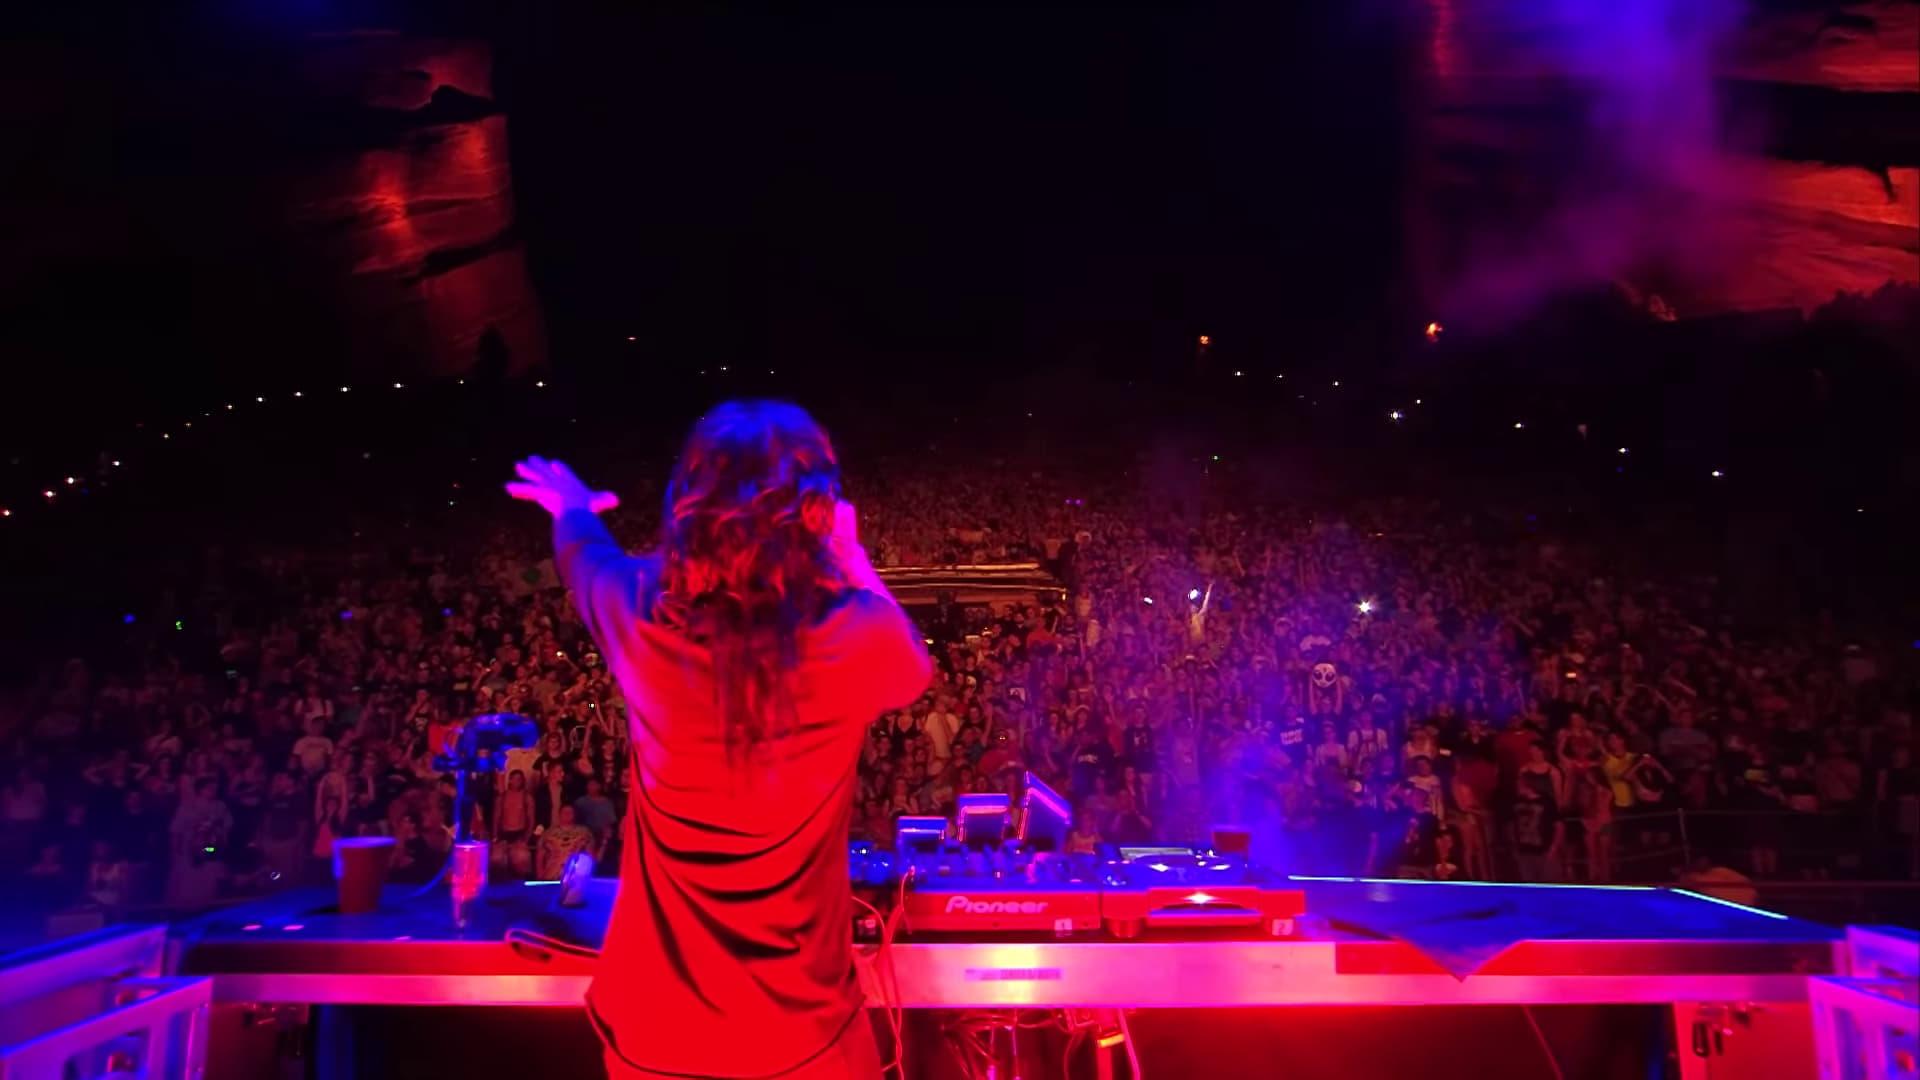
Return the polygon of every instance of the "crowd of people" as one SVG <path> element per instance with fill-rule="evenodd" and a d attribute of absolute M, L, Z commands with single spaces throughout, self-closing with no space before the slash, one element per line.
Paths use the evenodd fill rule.
<path fill-rule="evenodd" d="M 863 538 L 880 567 L 1033 561 L 1059 584 L 1018 602 L 975 607 L 949 597 L 914 613 L 932 644 L 938 672 L 918 703 L 875 722 L 863 753 L 856 833 L 884 841 L 901 813 L 950 814 L 961 792 L 1018 789 L 1029 770 L 1073 799 L 1072 847 L 1204 839 L 1215 824 L 1246 827 L 1265 856 L 1307 871 L 1498 880 L 1670 880 L 1699 854 L 1754 878 L 1912 875 L 1920 776 L 1912 757 L 1912 689 L 1894 655 L 1818 621 L 1788 633 L 1754 633 L 1729 618 L 1711 578 L 1622 579 L 1605 553 L 1512 516 L 1405 501 L 1311 507 L 1159 498 L 1124 471 L 1084 475 L 999 462 L 925 470 L 880 464 L 861 501 Z M 335 837 L 392 835 L 395 881 L 427 881 L 438 871 L 455 835 L 455 788 L 444 759 L 470 716 L 503 711 L 535 718 L 542 737 L 471 786 L 468 826 L 491 843 L 498 876 L 549 879 L 577 851 L 614 865 L 632 781 L 625 706 L 554 574 L 546 535 L 501 499 L 496 526 L 439 542 L 364 532 L 353 543 L 264 550 L 211 566 L 197 594 L 126 624 L 137 663 L 74 657 L 0 715 L 0 872 L 51 904 L 185 907 L 327 877 Z M 643 510 L 614 524 L 636 546 L 651 528 Z"/>
<path fill-rule="evenodd" d="M 1882 670 L 1878 655 L 1821 623 L 1794 635 L 1748 636 L 1724 613 L 1713 580 L 1623 581 L 1608 577 L 1602 553 L 1538 533 L 1521 514 L 1504 521 L 1407 501 L 1311 513 L 1293 507 L 1225 507 L 1183 516 L 1116 490 L 1094 499 L 1034 477 L 1017 540 L 995 527 L 951 530 L 937 557 L 964 562 L 1024 554 L 1057 569 L 1063 593 L 993 613 L 944 610 L 928 622 L 943 664 L 934 690 L 910 711 L 882 718 L 868 745 L 863 827 L 878 840 L 898 813 L 950 812 L 956 791 L 1015 788 L 1026 768 L 1074 797 L 1077 846 L 1204 838 L 1216 824 L 1245 826 L 1276 859 L 1322 872 L 1549 881 L 1669 880 L 1703 857 L 1759 878 L 1912 874 L 1916 809 L 1909 685 Z M 894 557 L 883 529 L 881 560 Z"/>

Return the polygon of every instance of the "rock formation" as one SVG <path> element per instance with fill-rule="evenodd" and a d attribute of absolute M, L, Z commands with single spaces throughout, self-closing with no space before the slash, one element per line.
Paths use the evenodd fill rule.
<path fill-rule="evenodd" d="M 1496 320 L 1523 312 L 1552 293 L 1612 282 L 1659 318 L 1778 308 L 1814 309 L 1842 293 L 1867 293 L 1887 283 L 1920 281 L 1920 2 L 1807 3 L 1775 0 L 1423 0 L 1426 16 L 1419 35 L 1416 177 L 1409 225 L 1415 271 L 1436 314 Z"/>
<path fill-rule="evenodd" d="M 297 50 L 296 86 L 327 115 L 314 141 L 326 140 L 286 182 L 287 222 L 338 275 L 343 309 L 350 320 L 350 343 L 380 370 L 447 374 L 471 369 L 483 351 L 500 349 L 515 371 L 544 362 L 543 328 L 515 225 L 506 118 L 492 102 L 490 52 L 484 43 L 375 33 L 311 36 Z"/>

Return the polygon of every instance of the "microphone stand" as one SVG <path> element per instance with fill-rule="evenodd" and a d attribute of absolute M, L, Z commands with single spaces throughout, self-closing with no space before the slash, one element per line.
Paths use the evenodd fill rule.
<path fill-rule="evenodd" d="M 455 777 L 454 825 L 453 844 L 439 872 L 412 895 L 417 898 L 432 891 L 453 872 L 454 922 L 464 928 L 468 903 L 485 882 L 490 859 L 490 843 L 472 839 L 469 782 L 477 772 L 495 773 L 504 766 L 504 756 L 494 752 L 529 748 L 538 742 L 538 726 L 533 720 L 513 714 L 495 713 L 476 716 L 463 729 L 452 750 L 436 755 L 433 765 L 442 772 L 451 772 Z"/>

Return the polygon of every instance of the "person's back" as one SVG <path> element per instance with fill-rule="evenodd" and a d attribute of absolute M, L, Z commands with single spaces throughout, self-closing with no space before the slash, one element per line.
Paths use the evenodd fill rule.
<path fill-rule="evenodd" d="M 712 703 L 711 672 L 703 649 L 654 624 L 638 620 L 606 643 L 635 719 L 636 777 L 620 893 L 588 1004 L 603 1032 L 630 1062 L 656 1071 L 701 1075 L 774 1076 L 828 1046 L 860 1012 L 861 998 L 853 969 L 847 855 L 858 756 L 869 723 L 881 709 L 905 705 L 921 692 L 926 668 L 900 640 L 902 616 L 883 598 L 855 592 L 802 637 L 794 724 L 767 744 L 772 767 L 746 772 L 733 768 Z"/>
<path fill-rule="evenodd" d="M 594 514 L 618 501 L 589 491 L 563 465 L 530 458 L 509 491 L 553 511 L 558 568 L 628 700 L 635 771 L 621 864 L 622 883 L 587 1004 L 614 1076 L 873 1077 L 880 1070 L 853 966 L 847 851 L 858 759 L 869 726 L 882 710 L 909 705 L 927 685 L 931 667 L 918 632 L 888 595 L 854 536 L 852 508 L 838 498 L 838 468 L 823 434 L 793 406 L 764 403 L 721 405 L 697 426 L 670 485 L 661 554 L 638 559 L 621 552 Z"/>

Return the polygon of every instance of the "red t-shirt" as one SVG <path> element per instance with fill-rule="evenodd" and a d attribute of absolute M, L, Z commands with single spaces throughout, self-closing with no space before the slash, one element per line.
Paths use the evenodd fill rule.
<path fill-rule="evenodd" d="M 429 755 L 436 756 L 449 752 L 459 737 L 463 724 L 446 720 L 435 720 L 427 726 L 427 750 Z"/>
<path fill-rule="evenodd" d="M 636 768 L 618 895 L 586 1006 L 610 1048 L 635 1066 L 664 1073 L 761 1078 L 801 1066 L 833 1043 L 863 1007 L 853 963 L 847 849 L 858 759 L 868 726 L 882 710 L 906 706 L 926 688 L 932 670 L 919 633 L 889 596 L 853 590 L 820 622 L 802 632 L 795 688 L 797 720 L 775 741 L 767 769 L 744 772 L 729 765 L 706 649 L 649 620 L 644 609 L 658 564 L 623 553 L 592 514 L 574 511 L 556 520 L 557 564 L 627 698 Z"/>

